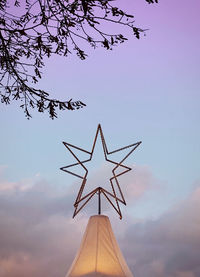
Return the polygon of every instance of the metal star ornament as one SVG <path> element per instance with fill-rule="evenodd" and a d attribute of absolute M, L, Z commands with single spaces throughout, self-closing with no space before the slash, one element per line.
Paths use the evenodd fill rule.
<path fill-rule="evenodd" d="M 91 151 L 90 152 L 81 148 L 66 142 L 63 143 L 67 149 L 72 155 L 76 160 L 78 162 L 60 168 L 60 169 L 81 179 L 82 181 L 78 194 L 74 203 L 74 210 L 73 219 L 77 215 L 82 208 L 89 202 L 94 195 L 98 194 L 98 213 L 101 214 L 101 193 L 105 197 L 119 215 L 120 219 L 122 219 L 122 215 L 120 207 L 119 202 L 125 205 L 126 204 L 119 182 L 118 177 L 123 175 L 131 170 L 131 168 L 123 164 L 124 162 L 134 151 L 141 143 L 141 141 L 136 143 L 131 144 L 113 151 L 109 152 L 106 144 L 102 129 L 100 123 L 97 128 L 96 134 L 94 140 Z M 83 194 L 84 189 L 87 184 L 87 180 L 88 170 L 85 165 L 85 163 L 90 162 L 92 159 L 98 135 L 100 135 L 101 140 L 103 148 L 104 156 L 106 161 L 112 163 L 114 166 L 112 170 L 112 177 L 109 179 L 111 187 L 111 192 L 101 187 L 97 187 L 86 195 Z M 108 158 L 111 154 L 127 149 L 130 148 L 130 151 L 125 155 L 123 159 L 119 162 L 114 161 Z M 81 161 L 74 153 L 72 149 L 76 150 L 81 151 L 89 155 L 88 159 Z M 77 165 L 81 166 L 85 172 L 83 176 L 77 174 L 69 170 L 71 168 L 77 166 Z M 117 174 L 116 171 L 121 167 L 121 172 Z M 119 196 L 117 196 L 116 189 L 118 189 Z"/>

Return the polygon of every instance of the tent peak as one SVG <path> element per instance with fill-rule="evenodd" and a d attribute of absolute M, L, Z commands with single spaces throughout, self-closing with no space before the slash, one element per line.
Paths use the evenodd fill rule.
<path fill-rule="evenodd" d="M 116 240 L 108 217 L 103 215 L 95 215 L 90 217 L 78 252 L 66 277 L 83 277 L 81 276 L 96 277 L 133 277 L 133 276 L 127 265 Z"/>

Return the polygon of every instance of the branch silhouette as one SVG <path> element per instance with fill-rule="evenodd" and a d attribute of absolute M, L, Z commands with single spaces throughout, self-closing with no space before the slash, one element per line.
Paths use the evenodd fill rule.
<path fill-rule="evenodd" d="M 57 117 L 57 110 L 75 110 L 87 105 L 81 101 L 63 101 L 51 98 L 49 92 L 36 88 L 36 85 L 42 77 L 41 71 L 44 66 L 44 58 L 49 58 L 54 55 L 68 56 L 68 54 L 75 52 L 80 59 L 84 60 L 87 56 L 84 49 L 80 46 L 83 40 L 90 45 L 94 49 L 98 46 L 102 46 L 107 50 L 112 50 L 113 47 L 128 40 L 123 34 L 113 34 L 108 31 L 104 31 L 104 29 L 109 30 L 110 24 L 120 25 L 132 30 L 134 36 L 138 39 L 145 30 L 135 26 L 134 16 L 127 13 L 117 7 L 113 6 L 113 0 L 76 0 L 72 1 L 66 0 L 0 0 L 0 7 L 0 91 L 1 103 L 9 104 L 14 100 L 19 100 L 27 118 L 31 118 L 30 108 L 35 108 L 40 112 L 48 111 L 51 118 Z M 145 0 L 148 4 L 157 3 L 157 0 Z"/>

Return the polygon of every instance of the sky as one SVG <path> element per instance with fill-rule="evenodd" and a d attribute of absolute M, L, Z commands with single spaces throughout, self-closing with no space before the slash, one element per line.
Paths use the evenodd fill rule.
<path fill-rule="evenodd" d="M 119 220 L 118 215 L 106 205 L 102 212 L 109 216 L 115 234 L 127 262 L 135 277 L 200 277 L 200 220 L 198 212 L 200 208 L 200 130 L 199 126 L 200 112 L 200 85 L 199 70 L 200 54 L 199 49 L 200 41 L 199 30 L 200 24 L 199 11 L 200 5 L 198 0 L 189 1 L 177 0 L 161 1 L 157 4 L 149 5 L 143 0 L 123 0 L 123 8 L 135 16 L 136 25 L 149 30 L 138 40 L 128 33 L 129 40 L 110 51 L 100 47 L 95 50 L 87 48 L 88 58 L 84 61 L 79 60 L 74 54 L 66 58 L 58 57 L 47 60 L 40 85 L 58 99 L 80 100 L 88 105 L 79 111 L 64 111 L 58 114 L 58 118 L 52 121 L 47 114 L 39 114 L 33 111 L 31 120 L 26 119 L 17 102 L 7 106 L 1 105 L 0 127 L 1 131 L 0 142 L 0 277 L 47 276 L 54 277 L 65 276 L 78 248 L 90 215 L 96 214 L 95 201 L 73 219 L 73 203 L 81 181 L 58 169 L 74 161 L 61 141 L 69 142 L 90 152 L 98 124 L 101 124 L 109 151 L 140 141 L 143 142 L 128 159 L 126 164 L 134 169 L 119 179 L 128 206 L 122 208 L 123 219 Z M 98 141 L 93 160 L 89 165 L 88 185 L 96 187 L 103 183 L 110 173 L 108 166 L 103 159 L 100 141 Z"/>

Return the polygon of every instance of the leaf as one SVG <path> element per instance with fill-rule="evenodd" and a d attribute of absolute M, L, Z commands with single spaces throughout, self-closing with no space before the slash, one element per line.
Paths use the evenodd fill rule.
<path fill-rule="evenodd" d="M 42 45 L 42 39 L 41 35 L 37 37 L 36 39 L 39 49 Z"/>
<path fill-rule="evenodd" d="M 134 35 L 136 36 L 137 39 L 141 38 L 140 37 L 140 33 L 138 28 L 134 27 L 133 28 Z"/>
<path fill-rule="evenodd" d="M 71 100 L 73 99 L 70 99 L 67 103 L 66 108 L 69 110 L 74 110 L 73 106 L 72 108 Z"/>
<path fill-rule="evenodd" d="M 41 73 L 38 69 L 36 66 L 35 71 L 36 76 L 38 76 L 41 80 Z"/>
<path fill-rule="evenodd" d="M 26 36 L 27 35 L 25 31 L 24 30 L 23 28 L 22 30 L 18 30 L 18 32 L 22 35 Z"/>
<path fill-rule="evenodd" d="M 145 1 L 150 4 L 153 3 L 151 4 L 155 3 L 153 2 L 158 3 L 158 0 L 147 0 Z"/>
<path fill-rule="evenodd" d="M 14 6 L 19 7 L 20 7 L 20 2 L 17 0 L 16 0 L 14 4 Z"/>
<path fill-rule="evenodd" d="M 27 119 L 30 119 L 32 117 L 29 112 L 27 108 L 27 106 L 24 111 L 25 113 L 25 117 L 26 115 Z"/>
<path fill-rule="evenodd" d="M 106 39 L 102 42 L 104 47 L 108 49 L 110 48 L 109 45 L 109 43 L 107 39 Z"/>
<path fill-rule="evenodd" d="M 85 17 L 87 13 L 88 12 L 88 8 L 87 1 L 83 0 L 82 1 L 82 5 Z"/>
<path fill-rule="evenodd" d="M 53 100 L 51 100 L 48 105 L 47 107 L 49 110 L 49 112 L 50 118 L 55 119 L 53 118 L 57 117 L 57 115 L 55 111 L 55 104 Z"/>

